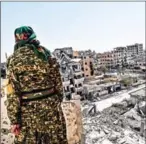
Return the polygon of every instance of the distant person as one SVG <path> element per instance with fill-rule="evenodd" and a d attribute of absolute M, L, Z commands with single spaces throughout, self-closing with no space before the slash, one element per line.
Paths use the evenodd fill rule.
<path fill-rule="evenodd" d="M 1 78 L 5 79 L 6 77 L 6 69 L 2 67 L 1 70 Z"/>
<path fill-rule="evenodd" d="M 9 91 L 7 95 L 8 102 L 7 109 L 9 118 L 11 122 L 11 130 L 15 135 L 15 144 L 67 144 L 66 131 L 66 125 L 65 121 L 61 107 L 61 103 L 63 99 L 63 88 L 60 74 L 59 70 L 59 66 L 55 59 L 51 57 L 51 53 L 47 49 L 40 45 L 32 28 L 28 26 L 24 26 L 16 29 L 14 33 L 15 35 L 15 42 L 14 52 L 12 56 L 8 58 L 7 63 L 7 67 L 8 73 L 7 78 L 12 88 L 11 90 L 9 87 Z"/>

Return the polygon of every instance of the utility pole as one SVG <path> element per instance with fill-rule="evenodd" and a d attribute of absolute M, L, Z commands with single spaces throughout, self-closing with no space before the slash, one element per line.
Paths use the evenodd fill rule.
<path fill-rule="evenodd" d="M 6 61 L 8 57 L 7 54 L 8 53 L 5 53 Z"/>

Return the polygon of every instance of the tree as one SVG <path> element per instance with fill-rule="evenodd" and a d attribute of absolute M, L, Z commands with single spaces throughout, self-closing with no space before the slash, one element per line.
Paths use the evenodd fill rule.
<path fill-rule="evenodd" d="M 122 84 L 127 87 L 131 85 L 132 83 L 132 78 L 130 76 L 129 78 L 125 78 L 121 80 L 121 84 Z"/>
<path fill-rule="evenodd" d="M 107 70 L 106 66 L 102 66 L 101 69 L 101 70 L 104 74 L 108 71 Z"/>

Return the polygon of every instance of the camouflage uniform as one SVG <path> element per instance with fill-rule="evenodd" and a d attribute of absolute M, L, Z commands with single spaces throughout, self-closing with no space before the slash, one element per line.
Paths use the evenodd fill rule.
<path fill-rule="evenodd" d="M 9 58 L 7 62 L 7 66 L 8 72 L 7 77 L 14 88 L 15 92 L 7 96 L 8 102 L 7 108 L 8 114 L 9 119 L 10 117 L 11 124 L 21 124 L 21 131 L 19 135 L 15 137 L 15 144 L 67 144 L 66 131 L 66 125 L 62 110 L 61 109 L 61 102 L 63 98 L 63 93 L 62 95 L 63 90 L 60 73 L 59 71 L 59 67 L 55 59 L 50 58 L 48 63 L 37 57 L 32 49 L 25 46 L 15 51 L 13 55 Z M 54 93 L 53 91 L 53 95 L 49 95 L 44 91 L 52 88 L 53 87 L 57 88 Z M 45 95 L 45 97 L 41 98 L 42 95 Z M 32 100 L 28 99 L 32 97 Z"/>

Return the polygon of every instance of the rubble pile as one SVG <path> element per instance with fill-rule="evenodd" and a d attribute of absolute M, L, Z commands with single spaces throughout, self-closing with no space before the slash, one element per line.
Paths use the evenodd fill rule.
<path fill-rule="evenodd" d="M 83 120 L 84 130 L 85 140 L 85 144 L 143 144 L 145 143 L 145 139 L 143 134 L 141 132 L 141 122 L 144 118 L 138 111 L 137 113 L 137 109 L 136 105 L 135 107 L 128 101 L 123 101 L 122 103 L 118 104 L 114 104 L 112 107 L 108 108 L 97 114 L 90 116 L 89 115 L 84 117 Z"/>

